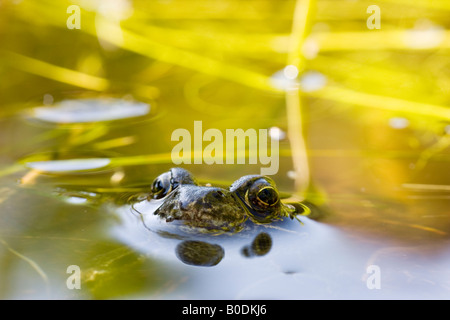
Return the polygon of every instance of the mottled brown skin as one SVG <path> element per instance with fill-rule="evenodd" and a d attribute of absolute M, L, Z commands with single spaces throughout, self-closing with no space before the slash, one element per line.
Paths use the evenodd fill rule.
<path fill-rule="evenodd" d="M 205 230 L 239 231 L 245 222 L 249 219 L 255 223 L 267 223 L 290 215 L 295 211 L 292 206 L 281 203 L 275 184 L 269 177 L 257 175 L 244 176 L 232 184 L 229 189 L 205 186 L 200 186 L 188 171 L 181 168 L 174 168 L 156 178 L 152 185 L 149 199 L 160 199 L 162 203 L 153 213 L 168 222 L 181 221 L 186 225 L 201 228 Z"/>

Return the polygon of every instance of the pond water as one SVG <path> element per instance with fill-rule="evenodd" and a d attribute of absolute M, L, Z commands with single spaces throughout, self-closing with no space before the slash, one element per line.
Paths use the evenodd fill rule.
<path fill-rule="evenodd" d="M 59 1 L 44 0 L 38 3 L 27 1 L 0 1 L 0 230 L 0 299 L 450 299 L 450 114 L 447 106 L 450 98 L 450 66 L 448 56 L 448 6 L 445 1 L 435 1 L 432 8 L 412 3 L 408 10 L 393 1 L 384 4 L 382 30 L 367 30 L 367 1 L 339 1 L 339 11 L 333 1 L 319 1 L 303 50 L 305 68 L 301 70 L 287 61 L 291 38 L 296 1 L 171 1 L 151 1 L 77 2 L 81 7 L 81 29 L 68 29 L 66 3 Z M 279 169 L 272 177 L 285 201 L 301 200 L 313 210 L 311 215 L 260 225 L 252 224 L 237 234 L 179 234 L 167 231 L 163 222 L 157 227 L 145 225 L 129 200 L 149 192 L 153 179 L 175 165 L 170 154 L 177 142 L 172 140 L 172 133 L 179 128 L 194 133 L 196 121 L 202 121 L 203 132 L 213 128 L 224 135 L 227 129 L 266 130 L 279 146 Z M 258 174 L 265 165 L 258 158 L 255 164 L 183 164 L 201 183 L 226 187 L 244 175 Z M 300 195 L 292 157 L 306 151 L 312 186 Z M 300 132 L 292 128 L 292 111 L 301 108 L 306 148 L 301 150 L 293 141 Z M 285 93 L 292 85 L 300 88 L 297 101 Z M 424 44 L 421 40 L 438 32 L 438 38 Z M 299 108 L 286 108 L 293 101 Z"/>
<path fill-rule="evenodd" d="M 187 234 L 180 236 L 145 224 L 128 199 L 134 195 L 148 192 L 153 179 L 173 165 L 167 157 L 159 164 L 149 157 L 121 163 L 112 153 L 100 150 L 78 153 L 79 144 L 94 145 L 97 128 L 104 126 L 125 136 L 136 135 L 135 128 L 144 129 L 154 138 L 169 134 L 164 128 L 167 117 L 149 121 L 154 116 L 140 115 L 131 119 L 131 123 L 97 122 L 95 127 L 80 120 L 79 127 L 55 127 L 20 114 L 15 117 L 2 119 L 2 136 L 15 137 L 20 130 L 19 140 L 39 140 L 40 148 L 33 144 L 22 147 L 35 150 L 29 154 L 22 152 L 18 163 L 3 155 L 1 213 L 1 293 L 4 298 L 72 298 L 233 299 L 444 299 L 449 297 L 449 248 L 448 189 L 445 185 L 447 162 L 430 161 L 426 181 L 412 180 L 411 156 L 386 158 L 380 153 L 364 154 L 367 150 L 356 149 L 361 140 L 361 126 L 339 115 L 330 115 L 310 125 L 310 143 L 319 146 L 312 149 L 310 158 L 315 186 L 327 200 L 319 204 L 310 204 L 314 214 L 310 217 L 300 216 L 301 222 L 287 218 L 267 225 L 254 225 L 236 234 Z M 230 184 L 233 179 L 252 172 L 248 165 L 195 165 L 185 166 L 204 182 Z M 288 193 L 293 191 L 289 160 L 282 157 L 279 163 L 286 163 L 274 177 L 280 190 Z M 66 284 L 68 277 L 67 268 L 73 265 L 79 266 L 81 271 L 81 290 L 69 290 Z M 384 128 L 392 131 L 390 137 L 400 138 L 403 133 L 395 129 Z M 15 140 L 9 140 L 2 148 L 6 151 Z M 102 141 L 120 141 L 116 138 L 102 137 Z M 330 148 L 337 143 L 346 151 Z M 439 184 L 429 184 L 430 175 Z M 73 141 L 74 149 L 70 150 L 71 145 L 61 141 Z M 4 155 L 15 156 L 10 148 Z M 52 111 L 59 112 L 57 103 Z M 78 137 L 71 136 L 78 130 Z"/>

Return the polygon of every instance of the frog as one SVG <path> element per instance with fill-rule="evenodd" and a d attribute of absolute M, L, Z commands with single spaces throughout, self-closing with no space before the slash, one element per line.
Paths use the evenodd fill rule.
<path fill-rule="evenodd" d="M 145 201 L 152 204 L 152 210 L 138 210 L 143 217 L 143 221 L 148 221 L 149 215 L 167 224 L 174 224 L 204 232 L 239 232 L 249 223 L 256 225 L 262 225 L 286 218 L 294 218 L 297 210 L 295 206 L 283 203 L 274 180 L 268 176 L 255 174 L 243 176 L 235 181 L 227 188 L 200 184 L 188 170 L 180 167 L 174 167 L 156 177 L 152 183 Z"/>

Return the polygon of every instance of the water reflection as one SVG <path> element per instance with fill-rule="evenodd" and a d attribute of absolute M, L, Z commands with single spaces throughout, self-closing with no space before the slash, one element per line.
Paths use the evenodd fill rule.
<path fill-rule="evenodd" d="M 80 171 L 99 169 L 106 167 L 110 164 L 111 160 L 107 158 L 89 158 L 87 159 L 73 159 L 55 160 L 41 161 L 27 162 L 26 166 L 32 169 L 38 170 L 42 172 L 55 173 L 61 172 Z"/>
<path fill-rule="evenodd" d="M 43 121 L 55 123 L 84 123 L 102 121 L 109 121 L 137 117 L 147 115 L 150 111 L 150 104 L 134 102 L 118 99 L 90 99 L 64 100 L 53 106 L 43 106 L 34 108 L 33 113 L 33 117 Z"/>
<path fill-rule="evenodd" d="M 184 263 L 189 265 L 202 266 L 209 267 L 217 265 L 223 258 L 225 253 L 224 249 L 220 246 L 216 244 L 211 244 L 206 242 L 200 241 L 183 241 L 177 245 L 176 250 L 176 254 L 179 259 Z"/>
<path fill-rule="evenodd" d="M 225 255 L 225 251 L 223 247 L 217 244 L 213 244 L 203 241 L 187 240 L 181 242 L 176 246 L 175 251 L 177 258 L 184 263 L 190 265 L 208 267 L 215 266 L 221 262 Z M 265 255 L 272 249 L 272 238 L 267 232 L 261 232 L 254 238 L 250 245 L 242 246 L 241 253 L 243 256 L 248 258 Z"/>
<path fill-rule="evenodd" d="M 261 256 L 265 255 L 271 250 L 272 246 L 272 240 L 271 236 L 267 233 L 263 232 L 260 232 L 254 239 L 251 244 L 243 247 L 241 251 L 242 255 L 249 258 L 257 256 Z"/>

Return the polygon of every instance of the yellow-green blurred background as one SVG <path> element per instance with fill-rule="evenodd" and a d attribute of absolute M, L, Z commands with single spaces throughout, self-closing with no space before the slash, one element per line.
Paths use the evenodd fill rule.
<path fill-rule="evenodd" d="M 400 287 L 418 278 L 421 283 L 430 283 L 429 297 L 449 297 L 448 269 L 439 259 L 448 260 L 450 177 L 450 3 L 445 0 L 386 0 L 368 1 L 346 0 L 211 0 L 129 0 L 59 1 L 0 0 L 0 296 L 11 298 L 106 298 L 127 296 L 142 297 L 170 297 L 188 277 L 178 269 L 167 275 L 156 256 L 147 260 L 128 246 L 103 234 L 111 215 L 98 206 L 121 194 L 142 191 L 159 174 L 173 165 L 169 155 L 174 145 L 170 135 L 177 127 L 192 130 L 194 120 L 203 120 L 203 128 L 279 129 L 283 133 L 280 137 L 280 170 L 274 177 L 281 190 L 326 208 L 328 215 L 320 222 L 349 234 L 355 246 L 359 242 L 381 245 L 400 255 L 407 255 L 410 263 L 420 265 L 420 277 L 405 267 L 398 274 L 413 274 Z M 146 115 L 115 120 L 91 121 L 89 109 L 78 118 L 62 118 L 58 110 L 64 101 L 86 101 L 125 101 L 124 108 L 141 103 L 151 106 Z M 187 165 L 200 180 L 227 184 L 260 168 L 254 165 Z M 96 170 L 65 172 L 35 170 L 29 163 L 44 161 L 93 158 L 111 159 L 109 164 Z M 65 266 L 72 263 L 86 264 L 88 290 L 80 294 L 67 291 L 60 279 L 65 277 Z M 68 191 L 86 194 L 89 201 L 81 206 L 60 202 L 60 194 L 67 195 Z M 377 5 L 380 10 L 380 29 L 368 29 L 369 5 Z M 80 28 L 69 29 L 75 11 L 66 11 L 72 4 L 80 7 Z M 43 106 L 55 111 L 56 121 L 48 121 L 40 117 Z M 118 285 L 113 279 L 122 279 L 125 273 L 133 273 L 135 277 Z M 233 278 L 236 271 L 230 267 L 223 272 Z M 299 243 L 285 240 L 288 251 Z M 236 297 L 232 290 L 216 297 Z M 194 292 L 207 292 L 201 284 L 196 286 Z M 384 297 L 405 297 L 401 292 Z M 293 289 L 292 298 L 303 296 Z"/>

